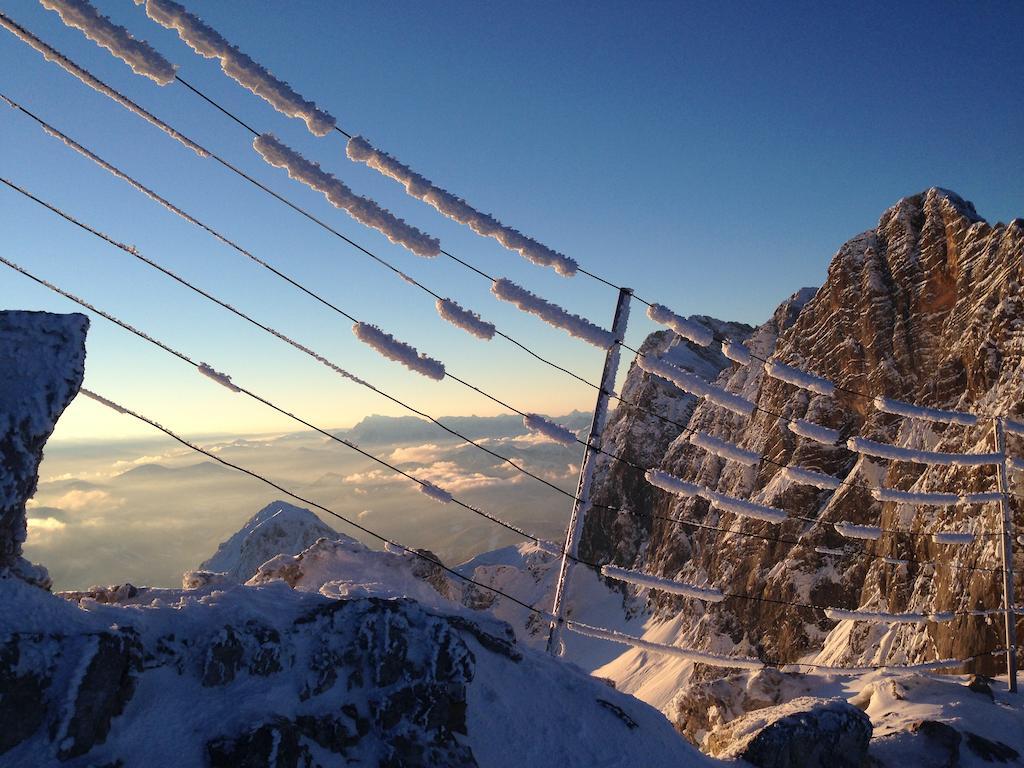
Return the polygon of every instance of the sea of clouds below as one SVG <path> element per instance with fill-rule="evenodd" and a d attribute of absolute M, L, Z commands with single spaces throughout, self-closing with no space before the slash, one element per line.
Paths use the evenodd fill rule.
<path fill-rule="evenodd" d="M 47 566 L 58 590 L 128 582 L 138 585 L 178 586 L 183 571 L 199 564 L 258 510 L 278 497 L 305 506 L 254 479 L 163 439 L 95 443 L 55 441 L 46 447 L 38 491 L 29 504 L 29 533 L 25 548 L 27 558 Z M 291 491 L 407 545 L 431 549 L 447 563 L 458 563 L 485 551 L 523 540 L 519 537 L 453 504 L 441 505 L 419 492 L 414 484 L 338 443 L 312 432 L 201 441 L 201 445 L 224 459 L 259 472 Z M 459 498 L 547 538 L 559 539 L 568 518 L 570 500 L 429 424 L 412 418 L 369 417 L 352 429 L 336 433 L 414 475 L 445 488 Z M 445 421 L 497 452 L 513 459 L 565 490 L 574 491 L 583 452 L 529 435 L 519 419 L 508 417 L 461 417 Z M 317 512 L 331 527 L 377 545 L 327 513 Z M 576 430 L 586 426 L 587 417 L 577 412 L 558 420 Z"/>

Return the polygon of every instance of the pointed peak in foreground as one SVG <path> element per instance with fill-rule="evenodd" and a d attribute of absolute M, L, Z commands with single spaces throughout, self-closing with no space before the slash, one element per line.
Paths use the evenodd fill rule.
<path fill-rule="evenodd" d="M 219 546 L 216 553 L 199 566 L 200 570 L 225 574 L 231 580 L 243 582 L 255 574 L 259 567 L 268 560 L 280 554 L 294 555 L 304 550 L 322 538 L 335 540 L 348 538 L 339 533 L 325 523 L 311 511 L 279 500 L 267 505 L 246 522 L 239 530 Z"/>

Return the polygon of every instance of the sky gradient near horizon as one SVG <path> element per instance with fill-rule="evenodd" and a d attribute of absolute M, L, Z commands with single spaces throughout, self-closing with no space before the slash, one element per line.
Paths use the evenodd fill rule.
<path fill-rule="evenodd" d="M 302 94 L 433 181 L 594 271 L 677 310 L 758 324 L 799 287 L 820 284 L 832 254 L 902 196 L 941 185 L 972 201 L 991 223 L 1024 216 L 1024 102 L 1015 94 L 1024 77 L 1024 4 L 822 4 L 540 3 L 203 3 L 184 4 Z M 88 88 L 5 31 L 0 31 L 1 91 L 185 209 L 342 306 L 446 363 L 451 371 L 526 410 L 554 414 L 592 407 L 593 391 L 543 366 L 500 339 L 484 344 L 440 321 L 430 300 L 359 253 Z M 435 415 L 499 413 L 501 408 L 453 382 L 432 382 L 378 356 L 353 338 L 349 324 L 75 154 L 12 109 L 0 109 L 0 174 L 164 264 L 382 388 Z M 5 255 L 324 427 L 348 426 L 369 414 L 400 411 L 4 187 L 0 199 Z M 3 12 L 109 84 L 444 295 L 478 311 L 505 331 L 593 381 L 599 376 L 602 353 L 490 297 L 487 282 L 445 259 L 421 260 L 359 224 L 257 157 L 247 133 L 176 83 L 163 88 L 139 76 L 32 0 L 9 0 Z M 399 185 L 345 159 L 342 136 L 315 137 L 222 74 L 128 0 L 94 0 L 97 7 L 180 66 L 178 73 L 262 131 L 271 131 L 364 194 L 441 240 L 443 247 L 607 327 L 615 292 L 582 276 L 566 279 L 530 264 L 404 194 Z M 180 362 L 96 317 L 89 335 L 86 385 L 187 434 L 286 432 L 296 425 L 198 376 Z M 107 439 L 152 433 L 90 402 L 75 402 L 58 426 L 57 439 Z M 71 312 L 73 305 L 0 266 L 0 307 Z M 654 327 L 635 304 L 628 341 L 636 346 Z"/>

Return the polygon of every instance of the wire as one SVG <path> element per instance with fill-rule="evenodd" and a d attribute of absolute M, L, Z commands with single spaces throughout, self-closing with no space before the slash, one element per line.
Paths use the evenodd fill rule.
<path fill-rule="evenodd" d="M 187 143 L 199 148 L 202 152 L 207 154 L 216 160 L 258 186 L 262 189 L 322 226 L 373 258 L 384 264 L 413 284 L 425 289 L 437 299 L 441 301 L 441 297 L 403 274 L 400 270 L 388 264 L 371 253 L 331 228 L 322 222 L 266 187 L 218 156 L 206 150 L 172 129 L 165 123 L 161 121 L 157 121 L 167 130 L 177 137 L 184 139 Z M 180 78 L 175 78 L 192 91 L 249 131 L 255 135 L 259 135 L 253 128 L 209 97 L 202 93 L 197 89 Z M 138 114 L 149 115 L 132 101 L 123 96 L 119 96 L 119 101 L 122 105 L 135 110 Z M 609 281 L 593 273 L 586 270 L 577 270 L 582 272 L 588 276 L 612 287 L 619 288 L 616 284 Z M 858 391 L 841 387 L 837 385 L 833 384 L 836 389 L 864 398 L 872 398 L 872 396 Z M 483 276 L 491 279 L 487 274 L 473 267 L 467 263 L 445 252 L 446 255 L 452 258 Z M 19 31 L 29 35 L 46 48 L 53 49 L 43 43 L 26 31 L 16 25 L 12 25 Z M 636 297 L 640 302 L 650 307 L 653 303 L 636 295 Z M 347 137 L 352 138 L 350 134 L 335 126 L 336 131 Z M 713 337 L 721 341 L 728 340 L 718 334 L 713 334 Z M 82 71 L 86 71 L 68 59 L 68 62 Z M 756 356 L 755 357 L 763 362 L 768 362 L 764 359 Z M 6 16 L 1 15 L 5 21 L 9 21 Z M 111 94 L 106 91 L 101 91 L 110 96 Z M 94 79 L 94 76 L 89 75 Z"/>
<path fill-rule="evenodd" d="M 813 609 L 825 612 L 833 610 L 849 611 L 859 609 L 843 609 L 832 606 L 825 606 L 819 604 L 773 598 L 743 593 L 718 590 L 724 597 L 756 602 L 760 602 L 809 609 Z M 976 615 L 977 609 L 973 611 L 968 610 L 954 611 L 940 611 L 932 610 L 921 613 L 930 614 L 951 614 L 955 616 L 967 616 Z M 577 558 L 572 558 L 578 563 L 592 568 L 601 574 L 601 565 Z M 980 609 L 987 611 L 1000 611 L 1004 609 Z M 658 586 L 643 587 L 658 590 Z M 698 600 L 701 598 L 684 598 Z M 608 577 L 615 581 L 615 577 Z"/>
<path fill-rule="evenodd" d="M 383 541 L 388 542 L 388 540 L 357 524 L 330 510 L 304 499 L 291 493 L 263 477 L 237 466 L 206 452 L 182 439 L 172 433 L 154 422 L 152 422 L 136 414 L 132 413 L 131 415 L 135 416 L 163 431 L 173 438 L 184 444 L 189 446 L 200 452 L 213 458 L 221 463 L 239 470 L 258 478 L 278 489 L 306 503 L 310 503 L 327 512 L 363 531 L 375 536 Z M 176 78 L 190 90 L 194 92 L 202 98 L 242 126 L 256 135 L 259 135 L 251 127 L 225 109 L 212 100 L 207 97 L 192 86 L 180 78 Z M 817 608 L 822 610 L 826 610 L 826 607 L 808 604 L 775 600 L 768 598 L 755 598 L 751 596 L 736 594 L 724 593 L 730 597 L 736 597 L 748 599 L 756 599 L 796 606 L 800 607 Z M 450 569 L 449 569 L 442 565 L 441 567 L 450 572 L 480 586 L 484 586 L 489 589 L 510 599 L 524 607 L 534 612 L 541 613 L 541 612 L 534 608 L 496 589 L 488 587 L 465 577 Z M 474 386 L 462 380 L 452 376 L 457 381 L 491 399 L 507 408 L 525 416 L 526 414 L 503 402 Z M 482 271 L 446 251 L 441 252 L 466 267 L 472 270 L 483 277 L 493 282 L 494 278 Z M 577 441 L 589 448 L 589 449 L 596 450 L 617 460 L 625 462 L 639 469 L 645 469 L 636 464 L 595 447 L 583 441 L 577 439 Z M 154 263 L 136 253 L 129 249 L 129 252 L 141 258 L 149 264 L 159 269 L 166 274 L 180 281 L 180 279 L 168 271 L 163 269 Z M 121 245 L 111 240 L 97 231 L 90 228 L 86 227 L 70 217 L 65 217 L 70 221 L 84 227 L 94 234 L 102 237 L 112 243 L 121 247 Z M 836 385 L 836 389 L 854 395 L 867 398 L 871 397 L 871 396 L 852 390 L 847 389 Z M 602 282 L 603 283 L 612 287 L 619 287 L 596 275 L 585 270 L 581 270 L 587 275 Z M 385 465 L 397 472 L 417 482 L 423 483 L 412 476 L 397 468 L 387 464 L 382 461 Z M 245 391 L 248 395 L 255 397 L 270 406 L 276 408 L 273 404 L 263 400 L 251 392 Z M 536 538 L 516 528 L 507 525 L 505 526 L 512 530 L 516 530 L 529 538 Z M 20 192 L 26 193 L 20 188 L 4 180 L 8 185 Z M 797 519 L 807 520 L 811 522 L 819 522 L 812 518 L 801 518 L 794 516 Z M 237 170 L 232 166 L 219 158 L 216 158 L 233 170 Z M 45 205 L 42 201 L 31 195 L 27 195 L 32 198 L 32 199 Z M 342 134 L 349 137 L 351 136 L 341 129 L 336 129 Z M 408 550 L 402 546 L 402 548 L 414 554 L 419 555 L 419 553 L 412 550 Z M 346 441 L 343 441 L 339 439 L 339 441 L 344 443 L 349 446 L 355 448 L 355 446 L 353 446 Z M 764 362 L 768 362 L 763 359 L 755 355 L 751 355 L 757 359 L 761 360 Z M 257 182 L 253 182 L 259 186 L 269 192 L 271 191 L 268 190 Z M 63 215 L 65 215 L 48 205 L 47 207 Z M 271 330 L 257 323 L 255 323 L 265 330 Z M 426 559 L 434 562 L 431 558 L 427 558 L 421 554 L 420 556 Z M 466 507 L 478 513 L 479 511 L 470 507 Z M 345 315 L 355 322 L 359 322 L 347 315 Z M 277 275 L 284 277 L 284 276 L 274 270 Z M 437 294 L 433 294 L 436 298 L 441 299 Z M 213 299 L 209 295 L 204 293 L 203 295 Z M 370 455 L 360 450 L 360 452 L 368 456 Z M 649 303 L 641 299 L 642 303 L 649 304 Z M 290 415 L 285 410 L 280 412 Z M 787 418 L 777 415 L 779 414 L 772 414 L 782 418 Z M 221 305 L 231 309 L 228 305 Z M 342 314 L 346 314 L 343 311 L 339 310 Z M 276 193 L 270 193 L 277 197 Z M 249 177 L 242 174 L 245 178 L 249 178 Z M 10 262 L 3 261 L 10 265 Z M 315 429 L 312 425 L 306 424 Z M 500 522 L 495 519 L 493 520 L 496 522 Z M 315 294 L 309 293 L 315 297 Z M 278 198 L 283 200 L 283 198 Z M 357 447 L 356 450 L 359 450 Z"/>
<path fill-rule="evenodd" d="M 0 262 L 45 287 L 57 293 L 160 348 L 197 369 L 201 366 L 187 355 L 173 348 L 84 300 L 33 274 L 19 265 L 0 256 Z M 354 443 L 339 437 L 303 419 L 256 394 L 232 382 L 231 388 L 256 400 L 282 414 L 334 441 L 340 443 L 379 464 L 411 480 L 425 489 L 432 485 L 421 480 L 384 460 L 364 450 Z M 452 502 L 532 541 L 541 541 L 539 537 L 489 514 L 452 496 Z"/>
<path fill-rule="evenodd" d="M 260 135 L 257 131 L 220 104 L 177 76 L 177 80 L 198 96 L 235 122 L 256 136 Z M 440 253 L 493 283 L 497 279 L 466 261 L 456 256 L 444 249 L 440 249 Z M 622 290 L 621 286 L 584 268 L 578 266 L 576 271 L 607 286 L 617 290 Z M 874 396 L 833 383 L 835 390 L 854 396 L 874 401 Z M 713 332 L 713 338 L 720 343 L 732 340 Z M 335 125 L 333 129 L 351 140 L 352 135 Z M 635 298 L 643 304 L 649 307 L 654 304 L 634 294 Z M 750 352 L 751 357 L 767 364 L 768 360 Z"/>
<path fill-rule="evenodd" d="M 189 282 L 175 273 L 141 254 L 137 249 L 119 242 L 102 232 L 84 223 L 1 176 L 0 182 L 60 216 L 69 222 L 125 252 L 228 311 L 278 339 L 282 340 L 346 376 L 415 414 L 427 419 L 451 434 L 509 465 L 523 474 L 574 501 L 579 501 L 579 497 L 532 472 L 511 459 L 490 449 L 449 427 L 438 420 L 359 378 L 349 374 L 311 350 Z M 650 469 L 575 437 L 576 442 L 596 452 L 610 457 L 640 471 L 646 471 Z M 446 374 L 458 382 L 525 417 L 525 413 L 452 374 Z M 880 528 L 883 533 L 930 538 L 931 534 Z M 821 522 L 814 518 L 789 514 L 789 518 L 814 523 Z M 4 260 L 9 266 L 13 264 Z M 188 359 L 178 354 L 183 359 Z"/>
<path fill-rule="evenodd" d="M 748 401 L 751 405 L 753 410 L 764 413 L 787 423 L 796 423 L 798 419 L 791 418 Z M 663 420 L 676 426 L 682 430 L 681 434 L 691 434 L 699 430 L 658 414 L 652 414 Z M 850 481 L 834 478 L 842 485 L 868 491 L 879 490 L 875 487 Z M 781 463 L 762 454 L 760 460 L 783 469 L 787 468 L 791 465 Z M 647 357 L 646 354 L 623 343 L 623 347 L 641 357 Z M 850 450 L 843 445 L 838 443 L 835 447 Z M 1009 496 L 1019 497 L 1018 494 L 1008 493 Z M 626 401 L 627 406 L 632 404 Z"/>
<path fill-rule="evenodd" d="M 407 275 L 400 270 L 361 246 L 301 208 L 267 187 L 219 156 L 213 153 L 207 153 L 223 165 L 241 176 L 274 197 L 342 239 L 359 250 L 393 271 L 405 280 L 425 291 L 438 300 L 443 300 L 441 296 Z M 522 411 L 518 410 L 459 379 L 456 380 L 482 394 L 492 400 L 517 413 L 524 415 Z M 779 418 L 788 418 L 756 406 L 754 407 Z M 622 459 L 607 452 L 595 449 L 620 461 Z M 255 134 L 255 130 L 241 121 L 237 121 Z M 588 447 L 589 444 L 576 438 L 578 442 Z M 233 117 L 228 111 L 214 104 L 223 111 Z M 640 299 L 643 304 L 651 305 L 646 300 Z M 629 347 L 625 347 L 640 354 L 640 352 Z M 210 98 L 204 96 L 209 102 L 214 103 Z M 538 355 L 533 355 L 539 359 L 544 360 Z M 601 389 L 595 385 L 590 384 L 596 388 Z M 187 84 L 193 90 L 197 90 Z M 555 366 L 562 370 L 559 366 Z"/>
<path fill-rule="evenodd" d="M 643 517 L 693 528 L 735 535 L 795 546 L 803 545 L 807 542 L 796 539 L 772 536 L 729 528 L 723 528 L 697 522 L 674 517 L 596 504 L 592 504 L 592 508 L 598 508 L 638 517 Z M 947 567 L 955 570 L 1003 573 L 1004 569 L 979 566 L 965 566 L 952 563 L 938 563 L 934 561 L 909 558 L 897 558 L 862 551 L 861 554 L 870 558 L 886 561 L 899 560 L 918 566 Z M 850 555 L 857 554 L 851 551 Z"/>
<path fill-rule="evenodd" d="M 210 226 L 200 221 L 129 175 L 103 159 L 20 104 L 0 93 L 1 99 L 39 124 L 44 131 L 59 139 L 73 149 L 185 220 L 206 231 L 219 240 L 287 282 L 323 305 L 354 322 L 352 317 L 322 296 L 256 256 Z M 602 391 L 600 386 L 543 356 L 499 329 L 495 328 L 495 335 L 499 336 L 528 354 L 537 360 L 595 390 Z M 435 299 L 442 300 L 441 296 L 398 269 L 385 262 L 384 264 L 405 281 L 422 290 Z M 610 391 L 610 396 L 621 402 L 628 402 L 615 393 Z M 635 407 L 657 416 L 653 411 L 647 411 L 637 404 L 629 403 Z"/>

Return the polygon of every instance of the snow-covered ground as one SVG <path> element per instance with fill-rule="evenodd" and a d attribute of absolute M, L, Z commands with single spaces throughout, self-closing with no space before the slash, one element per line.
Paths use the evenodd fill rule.
<path fill-rule="evenodd" d="M 419 557 L 369 549 L 354 539 L 336 536 L 320 539 L 302 552 L 271 557 L 245 586 L 203 570 L 192 573 L 195 589 L 102 590 L 59 597 L 15 579 L 0 579 L 0 631 L 22 660 L 0 684 L 9 702 L 36 684 L 45 723 L 0 756 L 1 766 L 96 765 L 122 759 L 124 765 L 206 766 L 216 752 L 234 765 L 267 747 L 266 764 L 277 765 L 278 749 L 310 756 L 319 765 L 376 765 L 389 759 L 403 765 L 412 753 L 429 765 L 694 766 L 714 763 L 685 742 L 658 711 L 563 662 L 516 640 L 508 626 L 487 612 L 464 606 L 460 580 L 442 575 Z M 241 574 L 276 542 L 292 550 L 320 522 L 309 512 L 276 502 L 264 509 L 203 565 Z M 506 587 L 527 586 L 533 576 L 502 571 L 502 560 L 521 565 L 541 552 L 524 546 L 483 558 L 471 570 L 490 573 Z M 592 664 L 602 655 L 593 645 L 570 645 Z M 605 589 L 590 577 L 579 580 L 584 590 Z M 11 708 L 0 694 L 0 713 Z"/>

